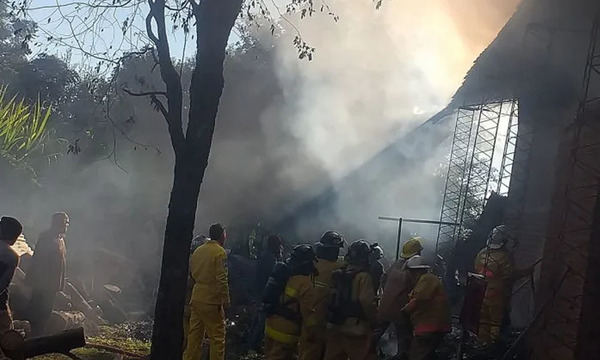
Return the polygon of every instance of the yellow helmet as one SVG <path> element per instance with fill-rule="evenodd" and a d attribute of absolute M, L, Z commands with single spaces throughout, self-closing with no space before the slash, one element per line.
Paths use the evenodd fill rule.
<path fill-rule="evenodd" d="M 404 243 L 400 256 L 405 259 L 408 259 L 414 256 L 419 254 L 423 249 L 422 245 L 421 244 L 422 238 L 420 237 L 413 237 Z"/>

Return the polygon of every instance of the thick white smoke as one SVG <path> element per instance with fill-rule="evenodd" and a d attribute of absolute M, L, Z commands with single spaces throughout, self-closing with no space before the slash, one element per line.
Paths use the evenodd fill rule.
<path fill-rule="evenodd" d="M 307 43 L 317 49 L 314 60 L 309 63 L 298 61 L 295 49 L 282 41 L 288 41 L 289 37 L 282 37 L 276 47 L 279 57 L 279 73 L 284 89 L 302 79 L 300 90 L 294 88 L 293 95 L 286 99 L 293 134 L 303 140 L 304 148 L 322 162 L 324 167 L 335 177 L 360 164 L 398 136 L 399 132 L 409 129 L 444 107 L 479 53 L 488 45 L 515 9 L 518 1 L 440 0 L 417 1 L 403 0 L 385 0 L 380 10 L 376 10 L 373 2 L 366 0 L 337 0 L 328 2 L 331 9 L 340 19 L 336 24 L 329 15 L 319 13 L 304 19 L 291 19 Z M 293 29 L 282 22 L 288 33 L 294 33 Z"/>
<path fill-rule="evenodd" d="M 379 11 L 370 0 L 332 0 L 327 3 L 340 20 L 336 23 L 326 13 L 303 19 L 287 18 L 299 29 L 305 41 L 317 49 L 312 62 L 300 61 L 292 44 L 296 32 L 283 20 L 284 35 L 273 37 L 265 27 L 256 31 L 257 40 L 267 49 L 268 59 L 259 51 L 254 64 L 250 55 L 230 60 L 225 73 L 226 81 L 209 165 L 203 185 L 198 211 L 197 232 L 203 232 L 212 221 L 220 221 L 228 225 L 275 221 L 282 213 L 363 163 L 399 136 L 445 106 L 473 61 L 494 37 L 516 7 L 518 0 L 385 0 Z M 72 238 L 89 238 L 85 243 L 123 242 L 132 249 L 141 246 L 148 251 L 137 251 L 145 259 L 158 252 L 162 226 L 165 216 L 172 175 L 172 155 L 164 121 L 148 104 L 147 99 L 136 98 L 130 107 L 113 115 L 118 122 L 133 116 L 137 119 L 130 136 L 142 143 L 159 147 L 162 152 L 134 150 L 130 141 L 119 141 L 118 160 L 129 172 L 125 173 L 108 161 L 82 172 L 75 166 L 77 159 L 69 155 L 57 171 L 50 171 L 39 194 L 27 200 L 31 205 L 28 235 L 43 229 L 51 211 L 64 210 L 72 213 Z M 389 170 L 397 158 L 386 158 L 388 163 L 375 167 L 377 173 L 363 172 L 360 178 L 335 189 L 349 195 L 337 200 L 337 216 L 368 233 L 378 215 L 397 215 L 433 217 L 439 210 L 439 180 L 431 176 L 446 152 L 436 151 L 409 172 L 399 174 Z M 4 213 L 18 213 L 8 192 L 0 196 Z M 157 79 L 156 88 L 163 88 L 156 73 L 147 75 L 149 66 L 135 68 L 146 78 Z M 436 136 L 422 139 L 420 146 L 435 147 Z M 403 152 L 420 153 L 422 148 L 402 149 Z M 51 175 L 63 168 L 63 177 Z"/>

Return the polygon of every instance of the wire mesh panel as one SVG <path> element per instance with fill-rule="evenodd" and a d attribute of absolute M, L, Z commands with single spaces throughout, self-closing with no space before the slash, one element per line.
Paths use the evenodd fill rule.
<path fill-rule="evenodd" d="M 445 222 L 458 223 L 458 226 L 444 225 L 439 226 L 436 252 L 444 257 L 453 246 L 463 227 L 471 227 L 484 208 L 485 202 L 493 190 L 503 189 L 504 193 L 508 193 L 513 170 L 514 161 L 519 141 L 518 100 L 507 100 L 505 101 L 484 103 L 467 107 L 462 107 L 458 110 L 456 126 L 452 145 L 440 220 Z M 505 135 L 504 142 L 500 139 L 499 134 Z"/>
<path fill-rule="evenodd" d="M 488 103 L 480 105 L 476 115 L 477 121 L 476 136 L 474 142 L 466 181 L 465 194 L 465 202 L 460 214 L 459 223 L 463 226 L 470 227 L 481 213 L 485 204 L 485 200 L 488 195 L 493 169 L 493 164 L 500 122 L 503 114 L 502 110 L 504 105 L 503 101 L 498 103 Z"/>
<path fill-rule="evenodd" d="M 517 149 L 517 143 L 519 131 L 519 114 L 518 101 L 514 100 L 508 103 L 507 107 L 509 107 L 508 122 L 502 159 L 501 161 L 500 170 L 496 192 L 501 195 L 508 196 L 512 174 L 515 156 Z"/>
<path fill-rule="evenodd" d="M 462 107 L 458 109 L 456 122 L 449 162 L 441 213 L 440 221 L 445 222 L 456 223 L 458 220 L 464 205 L 467 168 L 471 157 L 472 149 L 473 130 L 474 118 L 477 108 L 466 107 Z M 438 231 L 438 237 L 436 247 L 436 253 L 448 251 L 448 246 L 452 244 L 458 227 L 454 225 L 440 225 Z"/>
<path fill-rule="evenodd" d="M 518 245 L 519 234 L 523 224 L 523 214 L 526 201 L 527 187 L 529 176 L 530 161 L 533 138 L 533 129 L 532 124 L 525 121 L 520 121 L 519 116 L 519 102 L 516 100 L 512 102 L 511 109 L 500 170 L 497 191 L 500 195 L 508 196 L 508 200 L 505 212 L 505 218 L 506 230 L 509 238 L 511 246 L 516 248 Z"/>

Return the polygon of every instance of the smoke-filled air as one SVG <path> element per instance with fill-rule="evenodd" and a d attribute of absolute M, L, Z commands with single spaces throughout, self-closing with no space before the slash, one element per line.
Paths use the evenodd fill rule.
<path fill-rule="evenodd" d="M 254 240 L 275 233 L 282 238 L 286 255 L 298 243 L 315 244 L 326 230 L 335 230 L 344 236 L 346 245 L 360 238 L 381 245 L 387 264 L 395 259 L 398 222 L 377 219 L 381 216 L 439 220 L 456 114 L 445 110 L 474 62 L 493 40 L 519 6 L 520 0 L 340 0 L 314 1 L 312 14 L 307 1 L 294 1 L 290 12 L 286 1 L 244 2 L 230 36 L 224 29 L 228 10 L 213 10 L 215 0 L 167 1 L 167 13 L 180 6 L 218 15 L 199 15 L 185 10 L 177 17 L 167 17 L 164 35 L 156 18 L 150 16 L 154 34 L 148 34 L 144 21 L 149 7 L 145 1 L 114 1 L 105 8 L 122 6 L 111 34 L 122 32 L 135 42 L 119 42 L 95 28 L 95 35 L 73 28 L 72 5 L 41 1 L 29 10 L 0 2 L 0 80 L 3 106 L 25 106 L 32 116 L 22 123 L 0 119 L 0 214 L 19 218 L 27 244 L 34 249 L 40 233 L 51 227 L 52 213 L 68 213 L 66 277 L 84 298 L 94 298 L 99 283 L 117 286 L 104 304 L 121 301 L 115 320 L 122 315 L 152 318 L 156 298 L 165 289 L 177 294 L 183 287 L 184 266 L 165 273 L 165 263 L 178 257 L 185 264 L 191 236 L 207 235 L 211 224 L 220 223 L 227 229 L 226 248 L 255 262 Z M 405 223 L 402 232 L 403 241 L 418 234 L 427 254 L 433 253 L 439 226 Z M 182 93 L 173 92 L 168 77 L 180 78 Z M 224 53 L 222 96 L 220 92 L 220 53 Z M 166 38 L 171 42 L 168 57 L 158 43 Z M 157 308 L 154 337 L 159 321 L 170 321 Z M 105 59 L 118 47 L 122 48 L 121 58 Z M 89 312 L 98 306 L 106 312 L 102 302 L 91 302 Z M 181 114 L 173 111 L 180 94 Z M 182 27 L 191 29 L 184 41 Z M 65 30 L 73 36 L 56 35 Z M 79 23 L 92 22 L 80 16 Z"/>

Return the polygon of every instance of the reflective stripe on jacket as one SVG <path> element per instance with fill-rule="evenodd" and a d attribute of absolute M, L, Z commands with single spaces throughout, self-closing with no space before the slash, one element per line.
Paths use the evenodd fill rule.
<path fill-rule="evenodd" d="M 225 249 L 217 242 L 213 240 L 208 240 L 194 251 L 190 264 L 190 271 L 194 284 L 191 298 L 191 302 L 219 305 L 230 303 L 228 282 L 227 255 Z"/>
<path fill-rule="evenodd" d="M 410 315 L 414 330 L 415 335 L 423 335 L 429 333 L 446 333 L 451 331 L 451 316 L 450 307 L 442 282 L 433 274 L 427 273 L 420 276 L 409 296 L 409 301 L 404 310 Z"/>
<path fill-rule="evenodd" d="M 284 293 L 280 299 L 280 303 L 285 305 L 288 310 L 300 314 L 302 319 L 302 324 L 278 315 L 272 315 L 266 318 L 265 335 L 276 341 L 288 344 L 294 344 L 298 342 L 300 337 L 302 325 L 309 327 L 316 325 L 316 321 L 314 311 L 314 288 L 310 277 L 303 275 L 294 275 L 289 278 Z"/>

